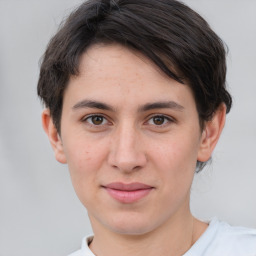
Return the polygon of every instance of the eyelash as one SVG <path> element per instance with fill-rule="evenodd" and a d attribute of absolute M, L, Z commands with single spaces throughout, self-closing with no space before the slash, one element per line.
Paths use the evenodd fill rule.
<path fill-rule="evenodd" d="M 94 115 L 91 115 L 84 117 L 81 121 L 86 123 L 90 126 L 96 128 L 101 128 L 107 125 L 111 125 L 111 123 L 104 115 L 100 114 L 92 114 Z M 156 114 L 151 116 L 150 116 L 144 124 L 148 124 L 151 126 L 153 126 L 159 128 L 164 127 L 171 123 L 174 123 L 175 121 L 176 120 L 168 116 L 160 114 Z M 154 123 L 150 123 L 150 120 L 152 120 L 155 118 L 162 118 L 164 119 L 164 123 L 158 125 Z M 104 123 L 98 124 L 98 125 L 93 123 L 92 118 L 96 118 L 97 117 L 102 118 L 102 119 Z"/>
<path fill-rule="evenodd" d="M 92 118 L 94 118 L 98 117 L 103 119 L 103 122 L 110 123 L 106 117 L 104 115 L 100 114 L 95 114 L 87 116 L 82 119 L 82 122 L 85 122 L 92 127 L 101 127 L 107 124 L 98 124 L 98 125 L 93 123 Z M 92 119 L 91 120 L 91 121 L 88 120 Z"/>
<path fill-rule="evenodd" d="M 159 114 L 158 115 L 154 115 L 150 117 L 147 121 L 148 124 L 149 122 L 149 121 L 154 119 L 155 118 L 162 118 L 164 119 L 164 123 L 162 124 L 156 125 L 158 124 L 153 123 L 155 124 L 149 124 L 159 128 L 163 127 L 171 123 L 175 122 L 176 121 L 172 118 L 171 117 Z"/>

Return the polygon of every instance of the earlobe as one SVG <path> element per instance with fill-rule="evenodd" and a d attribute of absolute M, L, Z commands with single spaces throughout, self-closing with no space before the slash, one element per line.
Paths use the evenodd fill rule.
<path fill-rule="evenodd" d="M 216 145 L 220 137 L 220 136 L 225 124 L 226 111 L 226 107 L 225 104 L 221 104 L 214 114 L 211 120 L 206 122 L 205 127 L 202 134 L 200 147 L 199 150 L 197 160 L 201 162 L 205 162 L 209 160 Z"/>
<path fill-rule="evenodd" d="M 50 114 L 50 110 L 49 109 L 45 109 L 42 113 L 42 125 L 44 130 L 48 137 L 52 147 L 54 151 L 56 160 L 63 164 L 66 163 L 66 159 L 65 154 L 63 148 L 63 146 L 60 135 L 59 135 L 57 130 L 53 122 L 52 118 Z"/>

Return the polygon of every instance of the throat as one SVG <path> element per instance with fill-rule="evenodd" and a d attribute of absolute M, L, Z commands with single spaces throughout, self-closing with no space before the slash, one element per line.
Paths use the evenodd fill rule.
<path fill-rule="evenodd" d="M 168 228 L 160 233 L 156 232 L 156 231 L 141 235 L 126 235 L 113 233 L 112 234 L 106 234 L 102 233 L 97 237 L 97 233 L 89 246 L 92 252 L 97 256 L 145 256 L 143 255 L 152 256 L 156 255 L 161 256 L 180 256 L 187 252 L 193 245 L 198 239 L 206 229 L 208 225 L 192 217 L 186 221 L 186 225 L 178 225 L 172 228 Z"/>

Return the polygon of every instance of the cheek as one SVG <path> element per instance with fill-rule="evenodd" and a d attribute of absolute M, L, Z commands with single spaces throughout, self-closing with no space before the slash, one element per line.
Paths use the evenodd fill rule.
<path fill-rule="evenodd" d="M 190 191 L 196 165 L 196 153 L 192 150 L 188 150 L 186 146 L 179 143 L 174 143 L 169 147 L 163 147 L 162 151 L 158 151 L 158 156 L 156 156 L 159 171 L 158 175 L 161 175 L 161 183 L 159 187 L 162 195 L 163 195 L 161 203 L 168 206 L 167 212 L 171 212 L 177 210 L 182 205 L 186 205 L 189 199 Z"/>
<path fill-rule="evenodd" d="M 69 170 L 72 183 L 75 191 L 82 204 L 86 206 L 86 207 L 90 205 L 92 197 L 89 195 L 97 193 L 98 186 L 100 178 L 100 171 L 105 159 L 105 153 L 103 149 L 103 145 L 96 143 L 97 144 L 91 143 L 87 140 L 81 140 L 81 138 L 78 140 L 74 140 L 67 145 L 67 149 L 66 153 Z"/>
<path fill-rule="evenodd" d="M 71 177 L 74 187 L 81 187 L 86 186 L 96 179 L 99 170 L 104 161 L 106 154 L 105 147 L 103 143 L 92 143 L 89 139 L 80 137 L 78 138 L 73 138 L 72 141 L 68 141 L 65 148 L 65 152 L 70 173 Z"/>
<path fill-rule="evenodd" d="M 172 190 L 172 194 L 182 190 L 186 191 L 190 188 L 193 178 L 196 166 L 197 158 L 198 142 L 192 140 L 183 136 L 172 139 L 166 140 L 165 143 L 160 143 L 154 147 L 154 154 L 151 154 L 151 158 L 153 158 L 154 169 L 158 170 L 158 175 L 162 175 L 161 179 L 166 186 L 164 186 L 166 190 Z"/>
<path fill-rule="evenodd" d="M 186 140 L 183 138 L 178 138 L 174 140 L 168 140 L 163 144 L 159 145 L 155 145 L 154 154 L 155 161 L 160 164 L 164 166 L 165 165 L 167 169 L 173 169 L 173 171 L 175 171 L 180 172 L 182 168 L 180 167 L 187 167 L 184 169 L 193 169 L 194 164 L 196 163 L 197 157 L 197 150 L 198 152 L 197 144 L 190 141 Z"/>

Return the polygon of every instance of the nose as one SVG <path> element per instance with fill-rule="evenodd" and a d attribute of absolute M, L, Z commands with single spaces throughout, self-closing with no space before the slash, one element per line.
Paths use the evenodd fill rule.
<path fill-rule="evenodd" d="M 113 167 L 123 172 L 129 173 L 129 172 L 141 169 L 146 165 L 147 160 L 146 155 L 143 149 L 144 147 L 139 131 L 135 130 L 137 129 L 131 125 L 124 125 L 116 130 L 113 135 L 111 142 L 109 155 L 108 158 L 108 163 Z"/>

